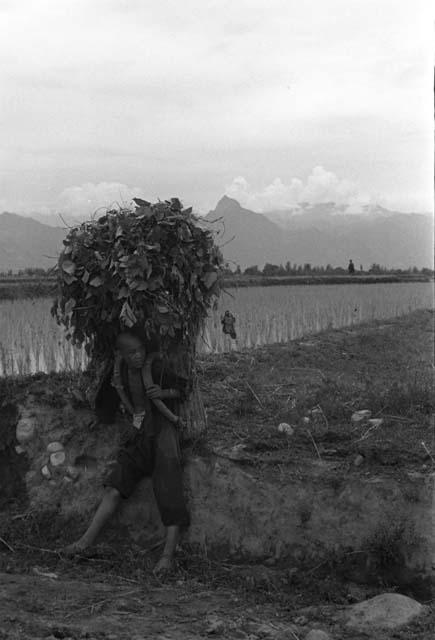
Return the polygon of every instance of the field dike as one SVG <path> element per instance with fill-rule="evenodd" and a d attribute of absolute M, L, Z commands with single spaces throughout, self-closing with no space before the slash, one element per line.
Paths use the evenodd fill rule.
<path fill-rule="evenodd" d="M 238 559 L 262 561 L 270 565 L 288 564 L 293 567 L 305 566 L 315 573 L 317 563 L 333 564 L 356 581 L 379 581 L 409 587 L 422 585 L 433 578 L 435 559 L 434 517 L 435 475 L 405 470 L 397 478 L 377 472 L 367 474 L 355 469 L 340 471 L 333 461 L 312 460 L 288 469 L 282 479 L 264 474 L 245 458 L 239 462 L 227 458 L 223 450 L 205 455 L 187 454 L 185 471 L 186 491 L 190 502 L 191 524 L 184 541 L 196 545 L 207 555 L 223 554 Z M 1 469 L 2 502 L 19 499 L 25 510 L 65 522 L 63 543 L 70 542 L 91 517 L 101 497 L 104 476 L 116 456 L 120 430 L 118 425 L 101 425 L 89 433 L 90 412 L 65 407 L 60 410 L 45 407 L 32 400 L 20 409 L 29 426 L 26 442 L 13 442 L 3 451 Z M 112 529 L 144 547 L 160 539 L 164 533 L 154 499 L 150 480 L 143 480 L 129 501 L 125 503 Z"/>
<path fill-rule="evenodd" d="M 199 381 L 210 424 L 201 440 L 183 444 L 185 486 L 192 520 L 178 547 L 174 571 L 164 578 L 152 574 L 164 537 L 150 482 L 144 479 L 89 554 L 70 559 L 61 549 L 81 535 L 101 498 L 105 476 L 129 427 L 125 421 L 110 425 L 97 424 L 81 393 L 77 374 L 69 373 L 0 378 L 0 637 L 5 639 L 140 640 L 148 639 L 191 640 L 207 637 L 253 640 L 431 640 L 435 621 L 433 601 L 435 556 L 435 434 L 433 415 L 433 312 L 421 311 L 402 317 L 313 334 L 291 342 L 198 358 Z"/>

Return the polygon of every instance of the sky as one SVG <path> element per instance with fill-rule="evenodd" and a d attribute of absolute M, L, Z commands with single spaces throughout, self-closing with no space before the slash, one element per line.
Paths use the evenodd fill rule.
<path fill-rule="evenodd" d="M 434 18 L 431 1 L 415 0 L 131 0 L 0 0 L 0 211 L 88 214 L 98 207 L 127 202 L 136 194 L 151 200 L 176 196 L 199 212 L 208 212 L 224 193 L 259 211 L 292 207 L 300 201 L 350 203 L 350 211 L 365 203 L 377 203 L 397 210 L 431 212 L 433 207 L 433 50 Z"/>

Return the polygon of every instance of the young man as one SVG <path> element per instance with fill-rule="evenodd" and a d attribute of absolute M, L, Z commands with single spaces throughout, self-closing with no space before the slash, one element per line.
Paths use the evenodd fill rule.
<path fill-rule="evenodd" d="M 101 392 L 96 414 L 104 414 L 107 420 L 108 413 L 113 415 L 119 404 L 119 395 L 123 398 L 126 409 L 130 411 L 134 430 L 133 434 L 119 452 L 117 463 L 106 480 L 104 496 L 87 530 L 79 540 L 64 550 L 70 555 L 82 552 L 92 545 L 103 528 L 115 512 L 122 499 L 127 499 L 132 493 L 140 479 L 152 475 L 154 492 L 162 521 L 167 531 L 165 546 L 161 557 L 155 568 L 155 572 L 164 572 L 171 569 L 180 529 L 189 525 L 189 517 L 183 492 L 182 473 L 177 417 L 180 400 L 184 399 L 188 380 L 176 375 L 165 367 L 161 359 L 154 360 L 151 368 L 153 384 L 146 386 L 142 372 L 147 356 L 144 340 L 133 332 L 125 331 L 118 336 L 117 347 L 121 358 L 115 382 L 118 387 L 118 398 L 114 400 L 106 383 L 106 391 Z M 151 400 L 161 399 L 174 414 L 173 419 L 163 414 Z"/>

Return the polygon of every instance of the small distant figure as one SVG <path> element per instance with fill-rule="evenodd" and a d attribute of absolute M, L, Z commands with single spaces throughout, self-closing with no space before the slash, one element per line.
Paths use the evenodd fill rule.
<path fill-rule="evenodd" d="M 237 338 L 235 328 L 234 325 L 236 319 L 227 309 L 221 319 L 222 329 L 224 334 L 228 334 L 234 341 Z"/>
<path fill-rule="evenodd" d="M 353 262 L 352 259 L 350 259 L 348 267 L 348 273 L 350 274 L 354 274 L 355 272 L 355 267 Z"/>

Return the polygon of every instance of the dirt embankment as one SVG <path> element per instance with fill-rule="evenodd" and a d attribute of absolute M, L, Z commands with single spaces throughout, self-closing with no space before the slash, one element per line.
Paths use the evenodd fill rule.
<path fill-rule="evenodd" d="M 74 538 L 84 526 L 89 513 L 59 517 L 65 507 L 88 491 L 93 501 L 97 497 L 93 473 L 98 440 L 109 442 L 111 433 L 78 431 L 76 416 L 90 415 L 73 394 L 75 377 L 67 374 L 0 381 L 1 426 L 0 439 L 1 504 L 0 563 L 2 594 L 0 638 L 173 638 L 186 639 L 219 636 L 229 638 L 305 638 L 310 629 L 322 628 L 333 638 L 431 639 L 435 618 L 430 609 L 408 626 L 396 631 L 378 630 L 357 632 L 346 627 L 341 616 L 350 604 L 385 591 L 400 591 L 429 602 L 428 582 L 406 584 L 403 573 L 397 572 L 397 553 L 410 552 L 418 542 L 414 532 L 396 522 L 368 541 L 370 554 L 365 549 L 352 547 L 350 517 L 365 523 L 374 519 L 373 495 L 408 510 L 422 526 L 430 522 L 421 488 L 428 487 L 434 473 L 433 378 L 433 313 L 418 312 L 406 317 L 318 334 L 288 344 L 204 358 L 199 363 L 202 389 L 209 416 L 208 437 L 186 450 L 196 466 L 190 466 L 189 477 L 197 480 L 197 498 L 193 505 L 196 532 L 208 531 L 210 538 L 185 540 L 179 551 L 176 573 L 163 583 L 152 576 L 152 568 L 159 550 L 151 539 L 148 545 L 129 536 L 126 524 L 133 530 L 136 511 L 109 529 L 92 557 L 73 563 L 55 550 Z M 35 439 L 28 455 L 16 450 L 15 430 L 19 407 L 29 401 L 29 394 L 48 416 L 63 416 L 59 423 L 40 427 L 42 435 L 70 438 L 65 450 L 72 453 L 80 473 L 78 480 L 63 481 L 66 471 L 54 471 L 50 481 L 32 473 L 42 461 L 43 451 Z M 348 532 L 337 546 L 329 544 L 315 555 L 323 496 L 325 509 L 333 510 L 340 503 L 352 506 L 335 522 Z M 285 524 L 283 513 L 294 493 L 295 505 L 280 543 L 265 544 L 274 521 Z M 367 408 L 377 423 L 351 422 L 353 412 Z M 209 540 L 218 540 L 219 528 L 233 536 L 233 544 L 211 545 Z M 276 500 L 275 514 L 252 495 Z M 215 488 L 206 486 L 207 473 L 218 480 Z M 81 446 L 88 450 L 88 462 L 79 456 Z M 282 422 L 292 427 L 288 433 L 277 428 Z M 216 487 L 229 492 L 233 483 L 233 493 L 218 495 Z M 292 535 L 298 544 L 285 545 Z"/>
<path fill-rule="evenodd" d="M 295 285 L 366 284 L 393 283 L 406 282 L 410 283 L 429 282 L 433 281 L 433 275 L 427 274 L 392 274 L 374 275 L 361 273 L 356 275 L 340 274 L 321 275 L 279 276 L 274 277 L 266 276 L 233 276 L 224 278 L 223 285 L 225 289 L 238 287 L 243 288 L 257 286 Z M 46 297 L 54 297 L 56 293 L 56 281 L 55 277 L 28 278 L 9 277 L 0 279 L 0 301 L 5 300 Z"/>

